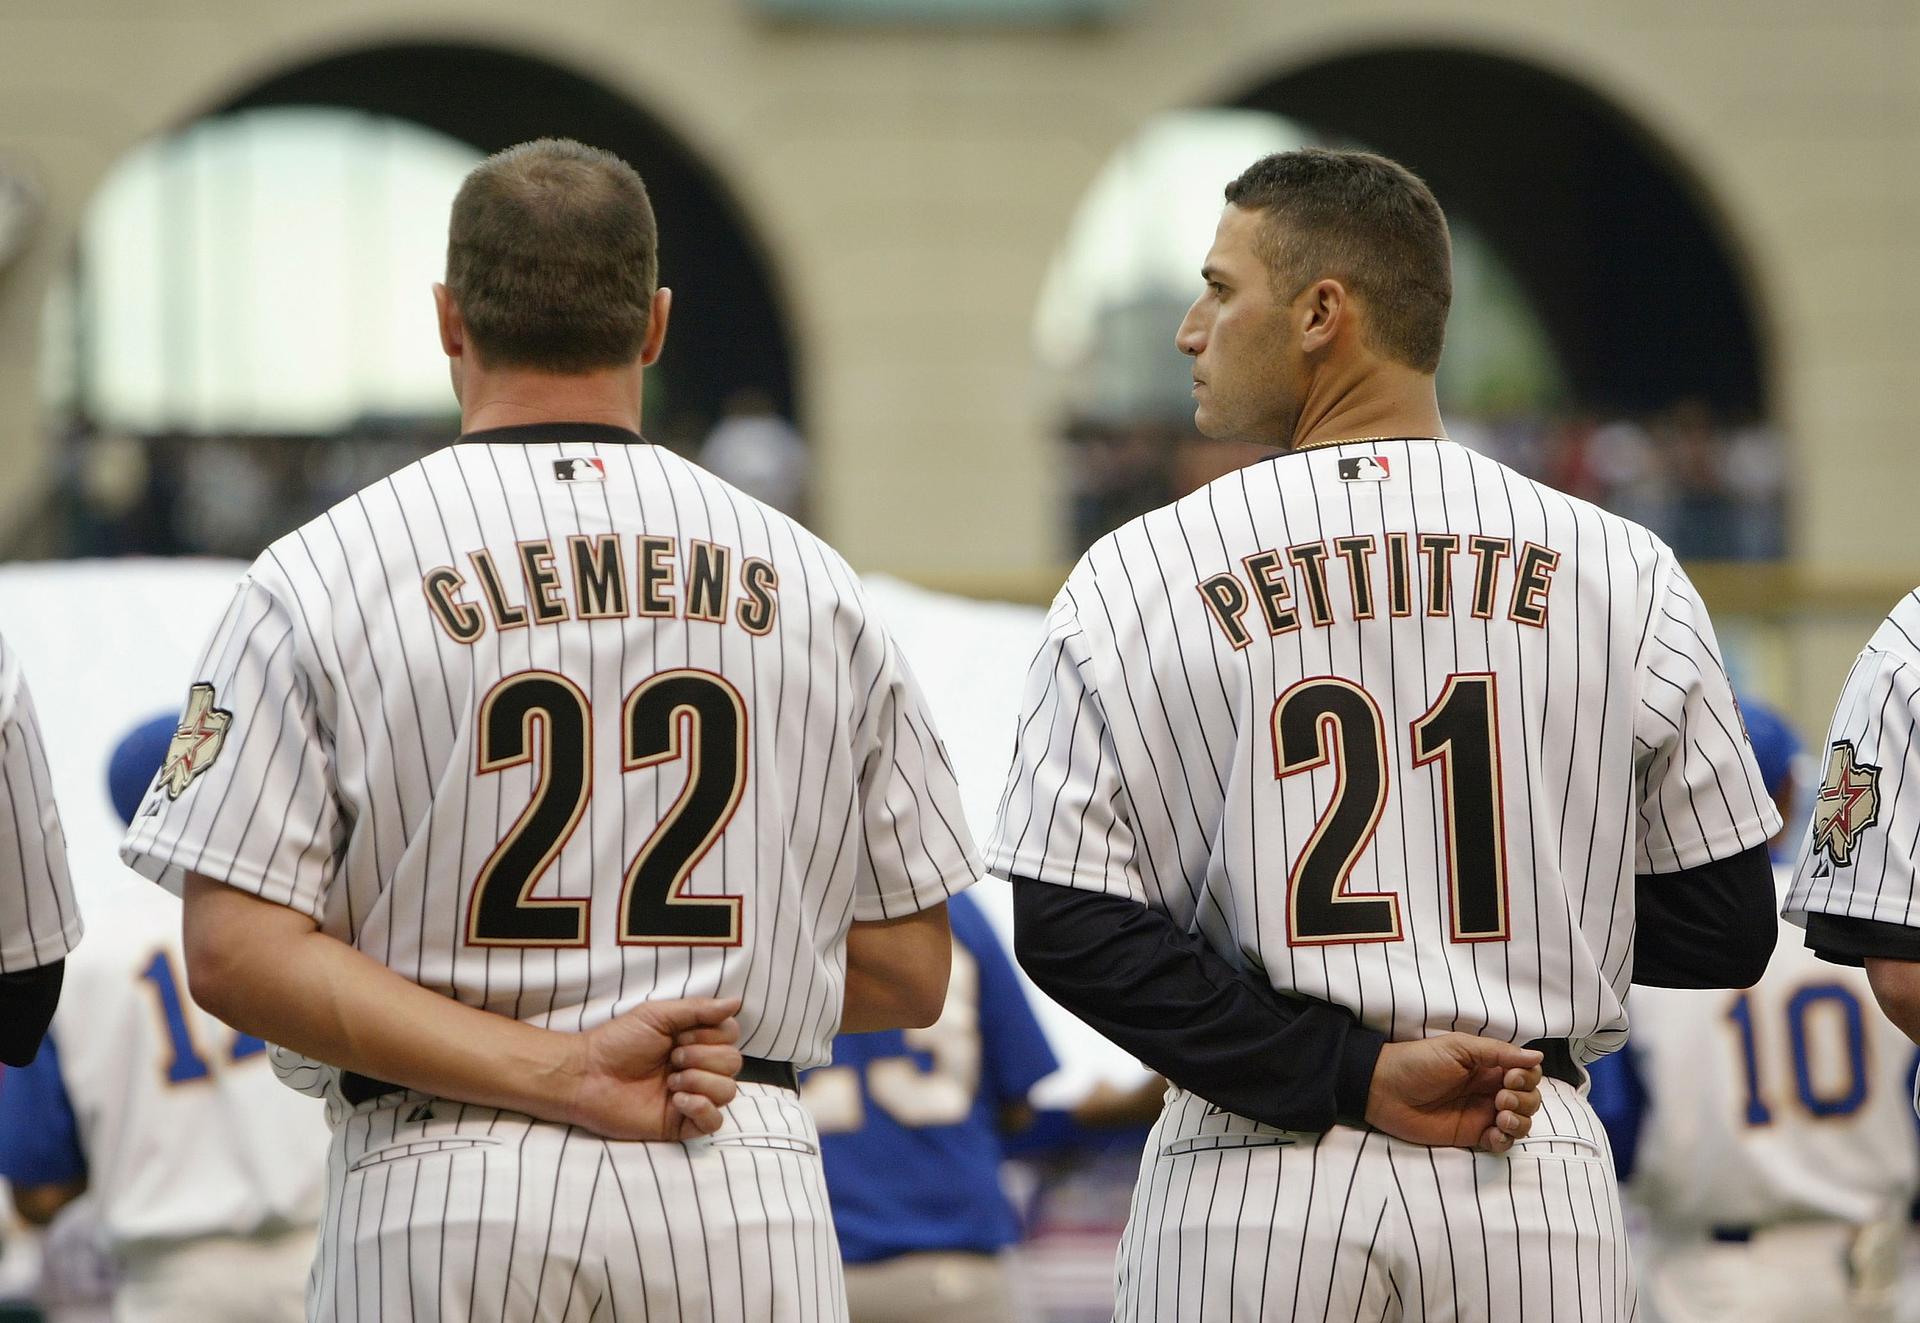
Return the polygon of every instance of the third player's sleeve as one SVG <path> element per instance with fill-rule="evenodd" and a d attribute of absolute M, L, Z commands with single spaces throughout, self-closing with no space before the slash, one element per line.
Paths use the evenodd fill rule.
<path fill-rule="evenodd" d="M 329 769 L 330 737 L 323 727 L 295 625 L 287 608 L 259 583 L 244 580 L 195 673 L 179 729 L 122 847 L 122 858 L 133 868 L 177 893 L 183 890 L 186 872 L 195 872 L 320 919 L 345 829 Z"/>
<path fill-rule="evenodd" d="M 1920 926 L 1920 895 L 1916 894 L 1916 850 L 1920 848 L 1920 748 L 1914 734 L 1920 726 L 1920 671 L 1892 653 L 1869 646 L 1857 659 L 1839 699 L 1815 776 L 1819 778 L 1812 822 L 1800 845 L 1795 878 L 1785 906 L 1787 917 L 1803 924 L 1812 913 L 1909 927 Z"/>
<path fill-rule="evenodd" d="M 959 787 L 946 750 L 937 733 L 920 686 L 894 641 L 883 637 L 883 653 L 864 729 L 859 805 L 862 836 L 854 919 L 868 921 L 898 917 L 939 905 L 977 880 L 982 870 L 965 818 Z"/>
<path fill-rule="evenodd" d="M 1683 570 L 1673 563 L 1664 589 L 1656 596 L 1639 675 L 1639 706 L 1635 714 L 1635 776 L 1640 791 L 1635 867 L 1636 874 L 1671 874 L 1728 858 L 1765 842 L 1781 825 L 1753 756 L 1705 607 Z"/>
<path fill-rule="evenodd" d="M 14 654 L 0 643 L 0 975 L 38 968 L 63 958 L 80 939 L 83 923 L 71 888 L 64 837 L 53 796 L 51 773 L 31 696 Z"/>
<path fill-rule="evenodd" d="M 1090 675 L 1093 661 L 1070 594 L 1064 590 L 1049 613 L 1046 638 L 1027 675 L 1013 761 L 995 829 L 985 852 L 989 870 L 1005 877 L 1022 877 L 1080 889 L 1123 894 L 1143 904 L 1149 899 L 1138 865 L 1131 813 L 1103 703 Z"/>

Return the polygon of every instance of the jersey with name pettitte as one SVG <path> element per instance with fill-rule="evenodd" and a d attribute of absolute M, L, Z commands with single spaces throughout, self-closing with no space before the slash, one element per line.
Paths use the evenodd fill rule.
<path fill-rule="evenodd" d="M 795 523 L 668 452 L 610 428 L 576 424 L 496 431 L 440 451 L 372 486 L 270 547 L 247 575 L 204 656 L 181 728 L 123 848 L 129 864 L 172 887 L 193 870 L 310 914 L 327 931 L 431 990 L 548 1028 L 585 1029 L 651 998 L 741 996 L 742 1051 L 804 1065 L 826 1062 L 841 1015 L 848 922 L 897 917 L 940 903 L 978 874 L 953 778 L 915 680 L 842 559 Z"/>
<path fill-rule="evenodd" d="M 1809 912 L 1920 927 L 1920 893 L 1916 887 L 1916 861 L 1920 856 L 1920 681 L 1920 589 L 1900 600 L 1857 657 L 1836 704 L 1820 769 L 1813 818 L 1798 851 L 1795 881 L 1785 904 L 1786 917 L 1803 925 Z"/>
<path fill-rule="evenodd" d="M 44 966 L 64 957 L 77 944 L 83 925 L 70 882 L 65 843 L 53 794 L 52 779 L 33 703 L 16 654 L 0 640 L 0 792 L 0 975 Z"/>
<path fill-rule="evenodd" d="M 1447 441 L 1359 442 L 1279 456 L 1229 475 L 1095 543 L 1057 597 L 1029 683 L 1013 769 L 987 859 L 994 872 L 1126 895 L 1163 911 L 1281 989 L 1340 1004 L 1396 1039 L 1458 1028 L 1518 1042 L 1548 1036 L 1585 1040 L 1589 1056 L 1617 1045 L 1632 966 L 1635 873 L 1674 873 L 1760 845 L 1778 823 L 1752 758 L 1704 608 L 1668 549 L 1647 531 Z"/>

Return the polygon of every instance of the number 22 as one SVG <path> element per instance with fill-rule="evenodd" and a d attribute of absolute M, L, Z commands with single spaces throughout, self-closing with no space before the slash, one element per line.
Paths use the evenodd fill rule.
<path fill-rule="evenodd" d="M 738 945 L 741 940 L 741 897 L 685 895 L 688 877 L 728 826 L 744 792 L 748 757 L 746 708 L 737 690 L 720 675 L 690 668 L 659 672 L 631 690 L 621 707 L 622 771 L 632 772 L 685 757 L 689 764 L 685 786 L 627 867 L 619 901 L 619 942 L 623 945 Z M 478 946 L 583 946 L 589 938 L 589 898 L 534 898 L 531 890 L 558 856 L 585 812 L 592 787 L 591 707 L 583 691 L 563 674 L 534 670 L 509 675 L 494 686 L 480 703 L 476 724 L 476 773 L 482 776 L 533 763 L 539 775 L 530 802 L 482 866 L 469 903 L 467 943 Z"/>

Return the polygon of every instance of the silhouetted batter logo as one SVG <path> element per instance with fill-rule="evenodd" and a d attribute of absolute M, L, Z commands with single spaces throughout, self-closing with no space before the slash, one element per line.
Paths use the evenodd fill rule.
<path fill-rule="evenodd" d="M 553 460 L 555 479 L 564 482 L 602 482 L 605 478 L 605 465 L 602 459 L 595 457 L 574 457 Z"/>
<path fill-rule="evenodd" d="M 1382 482 L 1390 479 L 1390 464 L 1388 458 L 1383 456 L 1364 455 L 1351 457 L 1343 457 L 1338 460 L 1338 475 L 1341 481 L 1356 482 Z"/>

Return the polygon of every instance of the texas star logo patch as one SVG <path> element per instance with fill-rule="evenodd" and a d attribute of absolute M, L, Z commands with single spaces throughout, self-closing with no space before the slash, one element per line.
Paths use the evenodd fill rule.
<path fill-rule="evenodd" d="M 1825 779 L 1815 801 L 1812 846 L 1815 851 L 1824 850 L 1835 866 L 1849 866 L 1853 851 L 1863 833 L 1877 821 L 1879 767 L 1854 763 L 1855 748 L 1850 741 L 1839 741 L 1830 748 Z"/>
<path fill-rule="evenodd" d="M 1388 457 L 1373 455 L 1352 456 L 1338 459 L 1338 476 L 1341 481 L 1352 482 L 1361 481 L 1384 482 L 1390 479 L 1390 462 Z"/>
<path fill-rule="evenodd" d="M 201 682 L 191 686 L 185 713 L 169 744 L 158 779 L 169 799 L 176 800 L 194 779 L 212 765 L 222 748 L 233 714 L 214 706 L 215 694 L 212 684 Z"/>
<path fill-rule="evenodd" d="M 597 457 L 573 457 L 553 460 L 554 474 L 556 480 L 564 482 L 603 482 L 605 478 L 605 461 Z"/>

